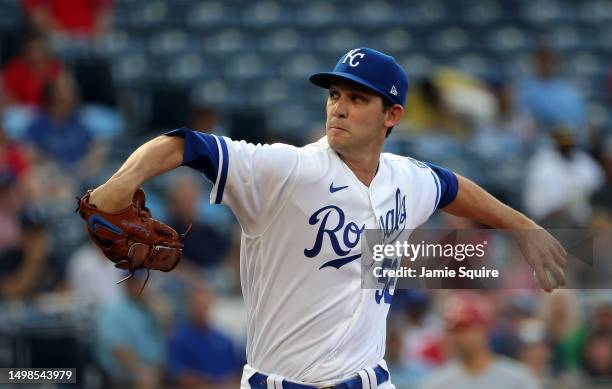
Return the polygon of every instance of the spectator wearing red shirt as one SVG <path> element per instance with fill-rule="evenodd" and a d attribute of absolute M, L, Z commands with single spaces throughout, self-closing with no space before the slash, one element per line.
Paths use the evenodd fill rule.
<path fill-rule="evenodd" d="M 51 55 L 48 49 L 43 35 L 39 33 L 30 33 L 25 38 L 21 53 L 9 61 L 2 73 L 5 96 L 5 102 L 8 104 L 29 105 L 39 107 L 42 101 L 42 91 L 44 85 L 54 82 L 64 70 L 62 63 Z"/>
<path fill-rule="evenodd" d="M 113 0 L 23 0 L 23 7 L 28 18 L 33 27 L 42 32 L 49 33 L 59 33 L 75 37 L 86 38 L 94 37 L 101 34 L 107 30 L 110 24 L 110 18 Z"/>

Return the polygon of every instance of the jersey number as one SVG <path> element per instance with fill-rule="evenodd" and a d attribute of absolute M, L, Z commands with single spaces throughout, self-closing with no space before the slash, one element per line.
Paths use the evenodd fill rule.
<path fill-rule="evenodd" d="M 393 296 L 389 289 L 394 286 L 395 278 L 389 277 L 381 277 L 377 280 L 381 283 L 384 282 L 384 286 L 382 290 L 376 290 L 375 295 L 375 300 L 377 304 L 381 304 L 381 300 L 386 304 L 391 304 Z M 382 265 L 382 269 L 395 269 L 397 266 L 397 259 L 384 258 Z"/>

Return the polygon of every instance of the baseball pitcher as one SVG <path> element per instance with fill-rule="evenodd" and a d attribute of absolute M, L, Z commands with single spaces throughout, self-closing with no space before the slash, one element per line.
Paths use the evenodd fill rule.
<path fill-rule="evenodd" d="M 133 271 L 139 269 L 171 270 L 180 258 L 180 236 L 153 219 L 145 206 L 143 192 L 138 189 L 146 180 L 183 165 L 198 170 L 214 184 L 209 202 L 229 206 L 242 227 L 240 265 L 242 293 L 248 310 L 246 363 L 240 386 L 245 389 L 372 388 L 395 388 L 384 360 L 386 320 L 393 291 L 361 289 L 360 242 L 366 229 L 380 229 L 386 237 L 394 237 L 398 231 L 416 229 L 438 209 L 500 229 L 542 229 L 530 219 L 500 202 L 471 181 L 442 167 L 382 152 L 385 139 L 403 115 L 408 87 L 407 74 L 393 57 L 369 48 L 356 48 L 341 56 L 332 72 L 317 73 L 309 78 L 311 82 L 329 91 L 326 104 L 326 134 L 317 142 L 301 148 L 283 144 L 257 145 L 182 128 L 164 134 L 140 146 L 107 182 L 84 196 L 79 203 L 79 210 L 88 223 L 90 235 L 119 267 Z M 525 243 L 525 252 L 541 286 L 548 290 L 564 284 L 565 251 L 554 238 L 543 231 L 547 239 L 537 245 Z"/>

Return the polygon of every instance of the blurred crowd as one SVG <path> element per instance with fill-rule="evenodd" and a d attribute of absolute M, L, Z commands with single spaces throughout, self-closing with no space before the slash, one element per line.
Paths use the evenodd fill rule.
<path fill-rule="evenodd" d="M 0 366 L 4 366 L 78 363 L 88 387 L 132 386 L 146 389 L 173 385 L 183 387 L 236 387 L 245 361 L 243 316 L 239 276 L 239 228 L 227 208 L 207 206 L 210 186 L 202 177 L 183 168 L 147 184 L 148 205 L 155 215 L 181 232 L 193 224 L 185 243 L 183 260 L 173 273 L 155 274 L 139 298 L 143 274 L 117 286 L 116 282 L 124 276 L 88 241 L 81 220 L 74 214 L 75 196 L 102 183 L 139 143 L 159 134 L 132 128 L 134 110 L 108 102 L 122 99 L 91 99 L 94 74 L 77 75 L 70 63 L 54 53 L 52 42 L 58 39 L 93 43 L 112 30 L 113 0 L 22 0 L 23 23 L 16 48 L 1 63 L 0 184 L 0 349 Z M 405 116 L 388 141 L 388 150 L 444 165 L 475 180 L 502 200 L 519 209 L 546 227 L 612 230 L 612 128 L 590 121 L 584 91 L 562 73 L 563 59 L 543 41 L 531 54 L 531 75 L 518 80 L 494 68 L 485 78 L 447 67 L 432 68 L 427 76 L 412 81 Z M 515 388 L 608 387 L 612 381 L 612 291 L 561 290 L 549 295 L 536 291 L 515 290 L 476 292 L 397 290 L 389 320 L 386 357 L 397 388 Z M 323 136 L 323 123 L 313 123 L 299 135 L 265 131 L 265 115 L 255 111 L 231 116 L 220 107 L 200 103 L 190 106 L 184 124 L 194 129 L 259 142 L 288 141 L 299 146 Z M 56 318 L 73 338 L 84 324 L 86 335 L 77 340 L 80 359 L 73 361 L 33 346 L 10 339 L 31 339 L 36 331 L 53 332 L 39 323 L 53 323 Z M 475 227 L 468 222 L 436 215 L 430 225 L 461 228 Z M 612 252 L 609 240 L 596 249 Z M 612 99 L 612 71 L 609 80 L 608 104 Z"/>
<path fill-rule="evenodd" d="M 482 292 L 462 291 L 435 291 L 409 290 L 396 292 L 393 310 L 390 317 L 387 341 L 387 360 L 390 364 L 394 382 L 398 388 L 514 388 L 600 388 L 609 387 L 612 349 L 610 330 L 612 315 L 612 300 L 609 291 L 599 290 L 586 291 L 564 290 L 548 295 L 540 291 L 512 290 Z"/>

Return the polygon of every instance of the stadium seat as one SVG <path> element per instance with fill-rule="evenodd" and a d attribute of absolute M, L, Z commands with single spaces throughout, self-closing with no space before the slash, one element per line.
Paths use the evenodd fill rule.
<path fill-rule="evenodd" d="M 253 101 L 257 101 L 263 106 L 274 105 L 289 100 L 290 96 L 294 95 L 297 91 L 293 89 L 290 90 L 287 82 L 282 80 L 273 79 L 263 82 L 256 88 L 251 91 L 251 98 Z"/>
<path fill-rule="evenodd" d="M 196 53 L 189 53 L 177 56 L 176 56 L 166 63 L 166 77 L 170 82 L 183 84 L 196 82 L 202 80 L 215 78 L 220 76 L 220 71 L 216 64 L 200 54 Z"/>
<path fill-rule="evenodd" d="M 609 64 L 607 61 L 602 61 L 602 58 L 589 52 L 585 51 L 583 52 L 574 52 L 565 59 L 565 69 L 574 75 L 587 77 L 595 75 L 604 79 L 607 72 Z"/>
<path fill-rule="evenodd" d="M 81 59 L 90 57 L 93 51 L 89 40 L 83 39 L 72 39 L 58 35 L 54 35 L 50 40 L 50 45 L 55 54 L 66 62 L 76 59 Z"/>
<path fill-rule="evenodd" d="M 145 40 L 142 36 L 135 32 L 121 29 L 113 29 L 104 36 L 94 42 L 93 43 L 93 50 L 96 55 L 108 58 L 115 58 L 127 54 L 131 54 L 144 51 L 146 47 Z"/>
<path fill-rule="evenodd" d="M 322 53 L 336 53 L 334 54 L 345 52 L 349 48 L 363 46 L 363 38 L 358 35 L 353 29 L 345 28 L 334 28 L 324 34 L 321 34 L 316 43 L 318 51 Z"/>
<path fill-rule="evenodd" d="M 269 26 L 276 26 L 291 22 L 289 15 L 282 7 L 280 3 L 268 0 L 267 1 L 255 2 L 244 8 L 241 13 L 242 20 L 242 24 L 246 26 L 264 27 Z"/>
<path fill-rule="evenodd" d="M 245 54 L 238 54 L 228 59 L 224 72 L 227 79 L 231 79 L 241 81 L 255 80 L 262 77 L 266 77 L 267 75 L 271 75 L 270 69 L 265 66 L 261 58 L 256 54 L 249 53 Z"/>
<path fill-rule="evenodd" d="M 351 22 L 360 27 L 364 26 L 377 27 L 387 27 L 401 20 L 400 17 L 396 11 L 397 8 L 384 1 L 370 1 L 368 2 L 364 2 L 358 5 L 355 9 L 350 12 Z"/>
<path fill-rule="evenodd" d="M 578 48 L 588 43 L 583 41 L 578 30 L 570 25 L 563 25 L 553 29 L 546 34 L 546 42 L 553 48 L 560 51 L 572 50 Z"/>
<path fill-rule="evenodd" d="M 304 132 L 314 123 L 307 123 L 307 117 L 308 113 L 303 104 L 297 104 L 284 104 L 280 106 L 272 107 L 267 111 L 268 115 L 268 122 L 270 128 L 279 129 L 291 133 Z"/>
<path fill-rule="evenodd" d="M 0 2 L 0 30 L 6 31 L 7 30 L 13 30 L 20 29 L 24 23 L 22 8 L 21 2 L 16 1 L 12 0 L 4 0 Z"/>
<path fill-rule="evenodd" d="M 128 84 L 142 81 L 146 77 L 149 64 L 145 55 L 141 53 L 136 53 L 132 54 L 127 54 L 114 59 L 112 66 L 113 78 L 118 84 Z"/>
<path fill-rule="evenodd" d="M 444 3 L 439 1 L 426 1 L 428 2 L 411 3 L 405 7 L 403 11 L 399 10 L 396 12 L 402 12 L 407 24 L 418 26 L 429 26 L 442 21 L 446 18 L 447 10 Z"/>
<path fill-rule="evenodd" d="M 608 25 L 606 28 L 601 30 L 596 38 L 597 43 L 599 48 L 606 51 L 609 55 L 610 51 L 612 51 L 612 25 Z"/>
<path fill-rule="evenodd" d="M 558 1 L 550 0 L 532 0 L 534 1 L 525 2 L 521 10 L 522 16 L 524 19 L 534 24 L 551 23 L 557 22 L 561 20 L 561 16 L 562 14 L 560 5 Z"/>
<path fill-rule="evenodd" d="M 246 95 L 243 91 L 244 87 L 235 83 L 234 84 L 226 82 L 220 79 L 212 79 L 200 83 L 195 87 L 191 94 L 191 102 L 198 105 L 223 107 L 224 109 L 242 106 L 247 100 Z"/>
<path fill-rule="evenodd" d="M 315 55 L 307 54 L 300 54 L 285 59 L 284 63 L 281 64 L 281 74 L 286 77 L 293 78 L 297 80 L 304 80 L 312 74 L 325 68 Z"/>
<path fill-rule="evenodd" d="M 507 25 L 497 29 L 489 36 L 488 43 L 488 48 L 496 52 L 503 52 L 510 53 L 529 49 L 537 42 L 530 42 L 526 35 L 526 31 L 517 26 Z"/>
<path fill-rule="evenodd" d="M 240 21 L 239 17 L 234 10 L 230 8 L 230 5 L 223 1 L 216 1 L 212 1 L 198 2 L 193 4 L 193 6 L 187 11 L 187 25 L 193 29 L 205 31 L 211 27 L 216 26 L 230 26 Z"/>
<path fill-rule="evenodd" d="M 303 39 L 298 29 L 286 28 L 276 29 L 267 34 L 263 34 L 259 36 L 259 40 L 257 45 L 259 51 L 276 55 L 282 55 L 288 53 L 307 49 L 309 46 L 308 42 Z"/>
<path fill-rule="evenodd" d="M 394 53 L 397 55 L 401 52 L 409 51 L 415 44 L 415 40 L 408 28 L 396 28 L 385 32 L 384 32 L 376 37 L 375 39 L 382 51 L 388 51 Z"/>
<path fill-rule="evenodd" d="M 511 75 L 517 79 L 527 76 L 532 74 L 532 58 L 530 52 L 521 52 L 523 53 L 512 55 L 504 53 L 503 55 L 500 55 L 500 63 L 505 73 Z"/>
<path fill-rule="evenodd" d="M 157 55 L 173 55 L 179 53 L 183 53 L 195 46 L 195 43 L 190 42 L 190 38 L 184 30 L 178 29 L 169 29 L 157 32 L 152 35 L 149 41 L 149 49 L 152 54 Z"/>
<path fill-rule="evenodd" d="M 587 107 L 587 116 L 590 124 L 598 128 L 604 128 L 608 122 L 609 123 L 612 118 L 610 116 L 610 111 L 607 104 L 602 103 L 598 102 L 590 102 Z"/>
<path fill-rule="evenodd" d="M 155 1 L 144 2 L 139 6 L 132 9 L 130 13 L 130 18 L 129 22 L 131 27 L 142 29 L 160 27 L 167 25 L 168 5 L 166 1 L 160 0 L 153 0 Z"/>
<path fill-rule="evenodd" d="M 479 25 L 484 24 L 493 24 L 499 21 L 503 15 L 503 11 L 498 2 L 494 1 L 480 1 L 478 2 L 468 2 L 461 12 L 463 20 L 471 24 Z"/>
<path fill-rule="evenodd" d="M 605 0 L 596 0 L 594 1 L 586 1 L 578 2 L 578 14 L 580 19 L 585 22 L 592 23 L 602 23 L 602 26 L 607 25 L 612 21 L 612 2 Z"/>
<path fill-rule="evenodd" d="M 468 74 L 479 77 L 486 77 L 490 71 L 492 67 L 491 63 L 484 58 L 480 55 L 472 52 L 459 55 L 453 63 L 460 70 Z"/>
<path fill-rule="evenodd" d="M 435 67 L 431 60 L 426 56 L 421 54 L 409 54 L 399 58 L 398 61 L 406 70 L 408 72 L 409 78 L 413 78 L 417 79 L 422 77 L 426 75 L 435 70 Z"/>
<path fill-rule="evenodd" d="M 237 28 L 227 28 L 216 33 L 204 40 L 204 48 L 205 52 L 215 55 L 223 55 L 229 53 L 236 53 L 246 48 L 247 42 L 243 32 Z"/>
<path fill-rule="evenodd" d="M 338 23 L 343 25 L 346 20 L 346 18 L 342 10 L 340 10 L 331 2 L 318 0 L 306 3 L 306 5 L 298 8 L 295 10 L 296 18 L 295 16 L 296 23 L 300 26 L 313 27 L 317 27 L 333 25 Z"/>
<path fill-rule="evenodd" d="M 449 27 L 432 35 L 429 46 L 436 51 L 445 53 L 462 51 L 467 48 L 469 41 L 466 31 L 458 27 Z"/>

